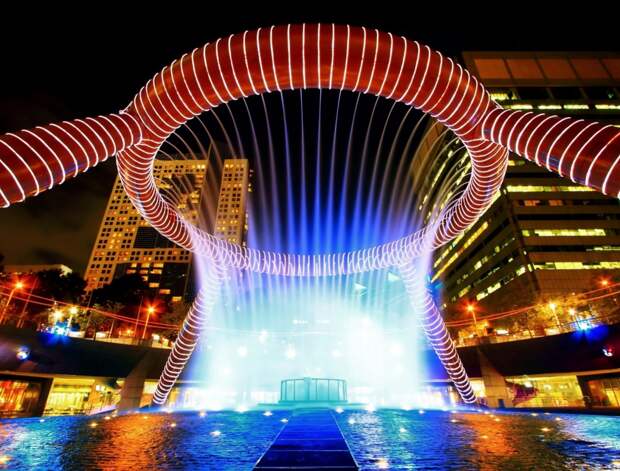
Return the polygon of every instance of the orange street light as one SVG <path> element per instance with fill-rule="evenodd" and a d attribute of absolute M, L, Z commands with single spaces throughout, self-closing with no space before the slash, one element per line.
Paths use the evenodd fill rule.
<path fill-rule="evenodd" d="M 146 336 L 146 333 L 151 315 L 155 313 L 156 309 L 153 305 L 149 305 L 147 309 L 147 316 L 142 336 L 142 340 L 144 340 Z"/>
<path fill-rule="evenodd" d="M 478 328 L 476 315 L 475 310 L 476 312 L 476 308 L 474 303 L 468 303 L 466 307 L 467 312 L 471 314 L 473 319 L 474 328 L 477 335 Z"/>
<path fill-rule="evenodd" d="M 604 277 L 599 280 L 599 283 L 602 289 L 606 289 L 607 291 L 605 292 L 610 292 L 611 290 L 610 288 L 612 280 L 608 277 Z"/>
<path fill-rule="evenodd" d="M 19 280 L 17 280 L 14 284 L 14 286 L 10 293 L 6 303 L 3 308 L 2 313 L 0 317 L 0 323 L 1 325 L 4 321 L 6 314 L 6 313 L 11 302 L 14 294 L 16 290 L 20 290 L 24 288 L 24 286 L 25 286 L 23 282 Z"/>

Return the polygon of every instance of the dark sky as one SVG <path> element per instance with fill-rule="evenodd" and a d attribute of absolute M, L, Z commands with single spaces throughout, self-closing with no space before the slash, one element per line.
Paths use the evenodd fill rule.
<path fill-rule="evenodd" d="M 228 11 L 195 7 L 197 1 L 183 7 L 182 2 L 172 2 L 164 9 L 153 1 L 139 14 L 128 14 L 124 7 L 116 9 L 109 3 L 88 3 L 88 11 L 64 11 L 57 6 L 33 16 L 34 4 L 28 3 L 22 11 L 2 12 L 3 25 L 0 29 L 0 133 L 60 120 L 118 111 L 153 74 L 182 54 L 226 34 L 279 23 L 316 21 L 346 23 L 374 27 L 421 41 L 449 55 L 457 56 L 461 50 L 620 50 L 617 28 L 620 7 L 609 6 L 614 2 L 595 4 L 591 13 L 565 2 L 562 7 L 541 9 L 541 3 L 495 2 L 496 7 L 452 9 L 449 2 L 442 2 L 432 11 L 415 10 L 417 2 L 407 2 L 409 12 L 387 2 L 378 2 L 371 8 L 364 2 L 356 2 L 349 13 L 336 12 L 330 7 L 322 8 L 314 1 L 312 11 L 296 13 L 275 8 L 246 11 L 239 3 L 221 2 L 232 5 Z M 6 263 L 65 263 L 82 273 L 85 267 L 115 173 L 114 162 L 108 161 L 77 179 L 28 201 L 0 211 L 0 252 L 6 256 Z"/>

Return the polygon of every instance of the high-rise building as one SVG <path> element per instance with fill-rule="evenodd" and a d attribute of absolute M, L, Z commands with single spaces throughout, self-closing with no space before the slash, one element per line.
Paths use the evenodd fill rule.
<path fill-rule="evenodd" d="M 190 276 L 191 254 L 164 238 L 140 216 L 124 191 L 119 178 L 117 177 L 108 202 L 86 271 L 87 291 L 98 288 L 125 274 L 140 274 L 157 295 L 170 296 L 173 301 L 180 300 L 184 293 Z M 207 166 L 207 160 L 180 159 L 176 160 L 159 160 L 155 161 L 154 173 L 155 179 L 159 182 L 160 190 L 168 195 L 168 200 L 173 200 L 187 219 L 193 222 L 198 220 L 198 212 Z"/>
<path fill-rule="evenodd" d="M 597 276 L 620 276 L 620 205 L 618 199 L 604 196 L 568 179 L 561 177 L 511 154 L 506 179 L 490 208 L 470 229 L 436 252 L 433 262 L 433 280 L 443 283 L 444 305 L 450 313 L 466 301 L 476 300 L 489 310 L 503 310 L 592 288 Z M 496 101 L 506 108 L 576 116 L 620 126 L 620 55 L 612 53 L 467 52 L 463 54 L 466 67 L 480 79 Z M 466 183 L 469 159 L 461 144 L 436 123 L 431 125 L 419 150 L 421 175 L 433 175 L 432 179 L 421 179 L 417 184 L 420 210 L 439 209 L 456 195 L 458 185 Z"/>
<path fill-rule="evenodd" d="M 123 189 L 119 178 L 116 178 L 86 272 L 87 292 L 98 288 L 125 274 L 140 274 L 155 294 L 169 297 L 173 301 L 179 301 L 191 291 L 192 254 L 177 246 L 161 235 L 144 220 L 135 209 Z M 250 173 L 248 159 L 225 159 L 223 163 L 215 225 L 204 213 L 213 205 L 204 199 L 212 198 L 217 192 L 208 188 L 206 176 L 208 161 L 188 158 L 173 160 L 155 160 L 154 176 L 165 199 L 174 203 L 188 221 L 202 226 L 209 230 L 211 226 L 215 226 L 215 235 L 236 243 L 244 244 L 247 227 L 246 207 Z"/>
<path fill-rule="evenodd" d="M 214 234 L 217 237 L 236 244 L 245 245 L 246 241 L 247 228 L 247 193 L 251 191 L 250 182 L 250 174 L 249 163 L 247 159 L 226 159 L 223 166 L 221 182 L 216 215 Z"/>

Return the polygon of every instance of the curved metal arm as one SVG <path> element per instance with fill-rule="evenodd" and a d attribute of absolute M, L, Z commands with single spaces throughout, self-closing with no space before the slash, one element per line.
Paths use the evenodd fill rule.
<path fill-rule="evenodd" d="M 66 179 L 74 177 L 120 151 L 140 142 L 142 135 L 142 129 L 136 118 L 126 113 L 122 113 L 50 124 L 6 134 L 0 136 L 0 206 L 5 207 L 52 188 L 55 184 L 62 184 Z"/>
<path fill-rule="evenodd" d="M 420 276 L 412 262 L 399 266 L 403 282 L 410 299 L 412 306 L 417 313 L 427 338 L 431 346 L 436 353 L 451 380 L 465 403 L 476 403 L 476 397 L 467 374 L 441 315 L 434 302 L 431 295 L 426 287 L 424 276 Z"/>
<path fill-rule="evenodd" d="M 172 388 L 189 360 L 218 299 L 223 275 L 222 267 L 208 260 L 202 287 L 186 317 L 178 337 L 175 342 L 162 373 L 152 400 L 153 404 L 161 406 L 165 404 Z"/>
<path fill-rule="evenodd" d="M 597 122 L 545 114 L 510 110 L 494 109 L 489 112 L 483 121 L 482 130 L 484 138 L 506 147 L 511 151 L 563 177 L 567 177 L 576 183 L 590 187 L 610 196 L 620 197 L 620 128 L 612 125 L 605 125 Z"/>

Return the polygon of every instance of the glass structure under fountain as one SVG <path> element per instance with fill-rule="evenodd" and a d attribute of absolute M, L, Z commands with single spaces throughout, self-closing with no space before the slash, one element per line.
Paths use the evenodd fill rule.
<path fill-rule="evenodd" d="M 317 403 L 328 404 L 343 404 L 347 402 L 347 382 L 341 379 L 327 378 L 307 378 L 289 379 L 283 380 L 280 385 L 280 398 L 279 403 L 282 405 L 312 405 Z"/>
<path fill-rule="evenodd" d="M 620 190 L 620 130 L 612 126 L 564 117 L 502 109 L 471 74 L 450 59 L 414 41 L 362 27 L 302 24 L 278 26 L 229 36 L 188 53 L 155 76 L 120 113 L 47 125 L 0 136 L 0 203 L 5 207 L 64 182 L 114 154 L 125 191 L 140 214 L 160 233 L 178 245 L 195 253 L 201 261 L 201 287 L 181 330 L 155 391 L 153 403 L 164 404 L 211 318 L 230 270 L 297 279 L 347 276 L 381 270 L 394 270 L 402 281 L 414 315 L 464 402 L 475 403 L 475 395 L 427 283 L 427 259 L 431 251 L 460 235 L 486 210 L 503 181 L 509 150 L 573 181 L 617 197 Z M 427 224 L 398 239 L 370 247 L 333 253 L 287 253 L 242 246 L 218 239 L 187 221 L 180 210 L 161 195 L 152 174 L 154 159 L 162 144 L 180 127 L 200 113 L 251 95 L 307 88 L 347 90 L 360 93 L 369 93 L 411 106 L 432 116 L 459 137 L 471 160 L 471 174 L 466 186 L 445 207 L 437 208 Z"/>

